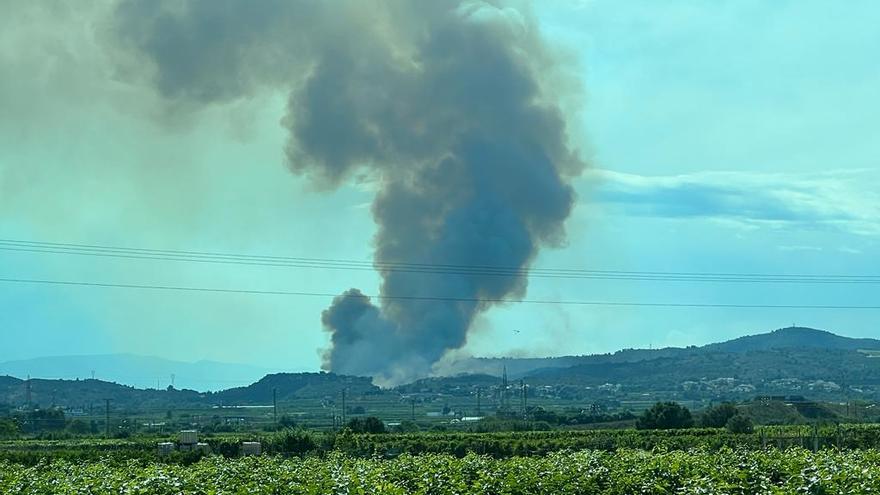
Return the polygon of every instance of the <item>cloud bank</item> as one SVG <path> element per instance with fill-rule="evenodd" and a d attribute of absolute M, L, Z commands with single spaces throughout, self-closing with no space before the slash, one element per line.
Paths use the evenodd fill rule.
<path fill-rule="evenodd" d="M 863 171 L 838 171 L 821 174 L 769 174 L 738 172 L 713 172 L 668 176 L 648 176 L 593 169 L 587 176 L 597 189 L 593 199 L 610 206 L 613 210 L 627 215 L 676 219 L 700 218 L 730 221 L 745 225 L 758 225 L 805 229 L 832 229 L 865 236 L 880 236 L 880 197 L 870 185 L 863 180 Z"/>

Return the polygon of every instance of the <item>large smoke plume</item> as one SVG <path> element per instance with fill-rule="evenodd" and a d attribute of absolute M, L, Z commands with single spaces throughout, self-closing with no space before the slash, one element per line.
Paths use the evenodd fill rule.
<path fill-rule="evenodd" d="M 383 277 L 380 301 L 372 301 L 355 288 L 341 294 L 323 314 L 322 323 L 332 335 L 332 347 L 325 353 L 325 367 L 339 373 L 374 376 L 378 383 L 389 384 L 427 374 L 445 352 L 462 347 L 475 317 L 492 304 L 485 301 L 524 295 L 528 278 L 524 274 L 541 246 L 559 244 L 564 238 L 563 223 L 571 211 L 575 195 L 568 181 L 584 167 L 567 142 L 564 114 L 551 81 L 559 65 L 540 38 L 528 10 L 494 2 L 454 1 L 379 1 L 207 0 L 173 1 L 125 1 L 117 8 L 114 29 L 121 46 L 148 69 L 146 77 L 166 99 L 186 107 L 234 101 L 267 87 L 290 91 L 288 113 L 282 124 L 291 131 L 287 154 L 292 171 L 311 177 L 320 187 L 332 187 L 356 173 L 366 172 L 379 185 L 372 212 L 379 229 L 375 237 L 375 262 Z M 435 265 L 502 266 L 521 270 L 512 275 L 429 273 L 389 269 L 389 261 Z"/>

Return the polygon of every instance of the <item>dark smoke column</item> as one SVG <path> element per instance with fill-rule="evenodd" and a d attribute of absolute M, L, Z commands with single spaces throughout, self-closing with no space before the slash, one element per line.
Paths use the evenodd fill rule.
<path fill-rule="evenodd" d="M 397 60 L 390 52 L 368 64 L 344 57 L 324 58 L 290 106 L 294 119 L 291 158 L 295 171 L 317 167 L 330 177 L 363 164 L 373 168 L 382 186 L 371 209 L 377 225 L 375 261 L 383 277 L 381 295 L 456 298 L 464 301 L 382 299 L 372 302 L 355 288 L 338 297 L 322 316 L 323 325 L 332 335 L 332 346 L 325 354 L 325 368 L 339 373 L 374 376 L 379 384 L 391 384 L 426 375 L 446 351 L 464 346 L 473 318 L 490 304 L 470 301 L 524 295 L 527 281 L 524 276 L 456 275 L 381 270 L 386 262 L 527 268 L 541 245 L 559 243 L 564 236 L 563 224 L 573 206 L 574 194 L 566 179 L 583 167 L 567 147 L 562 112 L 542 90 L 539 68 L 549 60 L 530 23 L 520 13 L 483 4 L 461 4 L 435 14 L 422 37 L 417 37 L 404 59 Z M 330 142 L 311 138 L 332 135 Z M 332 124 L 325 121 L 330 114 L 338 118 Z"/>
<path fill-rule="evenodd" d="M 131 0 L 121 3 L 116 19 L 121 45 L 146 57 L 152 83 L 166 99 L 202 106 L 236 100 L 267 87 L 289 89 L 288 114 L 282 123 L 291 131 L 287 152 L 291 169 L 325 187 L 336 186 L 355 173 L 366 174 L 380 186 L 371 210 L 377 225 L 375 263 L 383 278 L 381 295 L 416 298 L 370 300 L 355 288 L 341 294 L 322 315 L 322 322 L 332 336 L 332 346 L 325 354 L 324 368 L 340 373 L 373 376 L 378 384 L 392 384 L 427 374 L 446 351 L 464 346 L 473 319 L 492 304 L 478 301 L 525 295 L 526 276 L 455 275 L 390 271 L 385 262 L 528 268 L 540 247 L 564 241 L 564 224 L 575 198 L 569 182 L 584 166 L 568 146 L 562 109 L 550 81 L 562 68 L 544 44 L 527 9 L 514 9 L 499 1 L 355 1 L 259 0 L 243 2 Z M 454 301 L 418 298 L 458 298 Z"/>

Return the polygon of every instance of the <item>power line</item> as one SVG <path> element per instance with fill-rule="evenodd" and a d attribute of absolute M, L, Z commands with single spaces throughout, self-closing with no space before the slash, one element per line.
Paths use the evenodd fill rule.
<path fill-rule="evenodd" d="M 800 274 L 721 273 L 703 272 L 662 272 L 549 268 L 527 268 L 496 265 L 465 265 L 377 261 L 371 262 L 354 260 L 252 255 L 194 251 L 164 250 L 126 247 L 0 239 L 0 250 L 113 258 L 205 263 L 341 270 L 397 272 L 444 275 L 557 278 L 607 280 L 685 282 L 766 283 L 831 284 L 880 284 L 880 275 Z"/>
<path fill-rule="evenodd" d="M 752 304 L 692 303 L 635 302 L 613 301 L 550 300 L 534 299 L 475 298 L 463 297 L 381 295 L 363 295 L 367 297 L 382 300 L 419 301 L 486 303 L 510 303 L 603 306 L 693 308 L 731 308 L 754 309 L 828 309 L 851 310 L 880 310 L 880 306 L 858 305 L 814 305 Z M 316 297 L 361 297 L 353 295 L 303 291 L 260 290 L 157 285 L 128 284 L 38 279 L 0 278 L 0 282 L 11 283 L 112 288 L 220 293 Z"/>

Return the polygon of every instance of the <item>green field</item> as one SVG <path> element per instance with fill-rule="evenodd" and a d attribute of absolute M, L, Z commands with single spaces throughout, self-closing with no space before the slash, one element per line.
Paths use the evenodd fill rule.
<path fill-rule="evenodd" d="M 828 451 L 813 453 L 803 449 L 769 450 L 696 449 L 687 451 L 651 452 L 638 450 L 562 452 L 539 457 L 497 459 L 471 454 L 461 458 L 444 454 L 404 455 L 391 460 L 355 458 L 341 454 L 302 458 L 259 457 L 235 459 L 209 458 L 188 466 L 135 461 L 76 463 L 58 461 L 30 467 L 0 463 L 0 492 L 22 494 L 344 494 L 653 494 L 762 493 L 859 494 L 880 492 L 880 450 Z"/>
<path fill-rule="evenodd" d="M 663 451 L 701 449 L 785 449 L 795 447 L 814 449 L 880 449 L 880 424 L 856 424 L 852 425 L 800 426 L 781 426 L 761 427 L 751 433 L 732 433 L 722 428 L 690 428 L 674 430 L 564 430 L 485 433 L 445 432 L 354 434 L 347 432 L 325 432 L 293 429 L 270 433 L 226 433 L 200 436 L 200 440 L 209 444 L 214 454 L 229 457 L 237 457 L 242 440 L 261 442 L 264 453 L 288 456 L 324 456 L 337 453 L 366 458 L 391 458 L 405 454 L 445 454 L 460 457 L 473 453 L 498 458 L 543 456 L 554 452 L 588 450 L 605 451 L 628 450 Z M 148 461 L 159 460 L 156 449 L 157 442 L 175 441 L 176 435 L 146 435 L 120 439 L 78 438 L 55 440 L 14 440 L 0 441 L 0 460 L 32 465 L 48 460 L 93 461 L 107 457 Z M 164 462 L 194 462 L 193 456 L 164 460 Z"/>
<path fill-rule="evenodd" d="M 359 494 L 681 494 L 849 494 L 880 493 L 880 424 L 836 425 L 762 427 L 751 433 L 732 433 L 723 428 L 693 428 L 673 430 L 564 430 L 484 433 L 440 432 L 365 434 L 294 429 L 272 432 L 203 435 L 200 439 L 210 444 L 213 455 L 184 451 L 160 457 L 155 443 L 174 440 L 174 436 L 145 435 L 119 439 L 75 438 L 60 440 L 21 439 L 0 442 L 0 493 L 31 494 L 175 494 Z M 264 455 L 242 458 L 240 447 L 242 440 L 261 442 Z"/>
<path fill-rule="evenodd" d="M 566 430 L 478 433 L 460 432 L 426 432 L 416 433 L 354 434 L 350 432 L 324 432 L 292 429 L 269 433 L 244 433 L 201 435 L 200 440 L 209 444 L 214 454 L 226 457 L 238 457 L 241 441 L 256 441 L 262 443 L 263 451 L 271 455 L 296 456 L 326 456 L 339 453 L 354 457 L 390 459 L 401 455 L 440 454 L 462 457 L 472 453 L 501 459 L 512 457 L 538 457 L 561 451 L 576 451 L 587 450 L 613 452 L 619 450 L 664 451 L 702 449 L 709 450 L 727 448 L 738 450 L 785 449 L 789 448 L 867 450 L 880 448 L 880 424 L 854 424 L 848 425 L 760 427 L 751 433 L 732 433 L 722 428 L 692 428 L 672 430 Z M 91 461 L 106 458 L 129 460 L 176 462 L 192 462 L 199 459 L 192 456 L 158 459 L 156 442 L 175 441 L 176 435 L 161 436 L 138 436 L 122 439 L 76 438 L 56 440 L 41 440 L 31 439 L 0 441 L 0 460 L 30 465 L 52 460 Z"/>
<path fill-rule="evenodd" d="M 734 434 L 720 428 L 697 428 L 674 430 L 569 430 L 481 433 L 456 432 L 363 434 L 323 432 L 294 429 L 270 433 L 209 435 L 201 439 L 212 445 L 213 455 L 177 452 L 169 456 L 158 456 L 155 442 L 173 440 L 172 436 L 143 436 L 121 439 L 14 440 L 0 443 L 0 493 L 31 494 L 280 494 L 668 494 L 789 494 L 847 494 L 880 493 L 880 424 L 763 427 L 753 433 Z M 239 447 L 242 440 L 261 441 L 265 455 L 241 458 Z"/>

